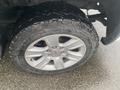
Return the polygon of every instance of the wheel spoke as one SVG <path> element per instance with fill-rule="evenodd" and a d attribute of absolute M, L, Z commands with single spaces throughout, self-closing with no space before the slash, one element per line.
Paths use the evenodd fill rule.
<path fill-rule="evenodd" d="M 42 57 L 41 58 L 37 60 L 33 60 L 31 63 L 34 67 L 40 63 L 46 58 Z"/>
<path fill-rule="evenodd" d="M 49 47 L 37 47 L 33 46 L 33 47 L 28 49 L 28 51 L 35 52 L 43 52 L 49 49 L 47 48 Z"/>
<path fill-rule="evenodd" d="M 41 69 L 45 67 L 43 66 L 46 66 L 50 61 L 50 59 L 46 57 L 43 58 L 45 59 L 41 59 L 39 64 L 38 64 L 34 67 Z"/>
<path fill-rule="evenodd" d="M 76 61 L 79 61 L 83 55 L 79 52 L 75 52 L 69 51 L 67 57 L 68 59 Z"/>
<path fill-rule="evenodd" d="M 76 39 L 70 39 L 70 40 L 62 44 L 61 43 L 61 47 L 67 47 L 67 48 L 72 50 L 73 49 L 79 48 L 83 46 L 84 46 L 82 42 L 80 40 Z"/>
<path fill-rule="evenodd" d="M 59 36 L 57 35 L 51 35 L 53 36 L 46 37 L 45 40 L 48 46 L 50 47 L 54 47 L 59 46 Z"/>
<path fill-rule="evenodd" d="M 76 42 L 76 40 L 74 39 L 70 39 L 70 40 L 60 45 L 62 47 L 66 47 Z"/>
<path fill-rule="evenodd" d="M 79 48 L 83 46 L 84 46 L 79 40 L 69 45 L 67 48 L 71 50 L 74 49 Z"/>
<path fill-rule="evenodd" d="M 26 53 L 26 57 L 30 58 L 37 57 L 38 57 L 42 56 L 45 51 L 48 50 L 48 47 L 41 48 L 39 47 L 31 47 L 33 48 L 29 48 Z"/>
<path fill-rule="evenodd" d="M 62 58 L 58 58 L 54 60 L 55 67 L 58 71 L 58 69 L 63 69 L 64 67 L 64 63 Z"/>
<path fill-rule="evenodd" d="M 29 51 L 30 52 L 26 52 L 26 54 L 25 54 L 27 58 L 28 58 L 41 57 L 42 55 L 42 53 Z"/>
<path fill-rule="evenodd" d="M 79 51 L 80 52 L 68 51 L 68 54 L 76 56 L 78 56 L 82 57 L 83 56 L 81 52 Z"/>

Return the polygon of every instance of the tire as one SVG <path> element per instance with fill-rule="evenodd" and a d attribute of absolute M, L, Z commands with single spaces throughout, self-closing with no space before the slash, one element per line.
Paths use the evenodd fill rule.
<path fill-rule="evenodd" d="M 17 29 L 19 32 L 14 38 L 11 43 L 9 49 L 10 56 L 13 61 L 17 67 L 23 70 L 31 73 L 40 74 L 55 74 L 62 73 L 73 70 L 82 65 L 86 63 L 94 53 L 96 50 L 98 46 L 99 41 L 98 36 L 95 30 L 91 24 L 89 25 L 86 23 L 82 21 L 79 21 L 82 19 L 78 17 L 74 19 L 74 17 L 76 16 L 75 13 L 69 14 L 69 17 L 72 17 L 73 19 L 69 18 L 66 18 L 66 17 L 64 12 L 56 12 L 58 16 L 59 15 L 63 15 L 61 16 L 65 18 L 64 19 L 56 18 L 56 17 L 54 14 L 55 18 L 54 18 L 51 13 L 48 20 L 37 21 L 33 19 L 31 20 L 29 20 L 29 25 L 28 22 L 23 24 L 22 22 Z M 35 68 L 31 66 L 26 62 L 25 55 L 26 50 L 30 44 L 42 37 L 50 35 L 54 35 L 55 34 L 64 34 L 71 35 L 75 36 L 79 38 L 84 42 L 86 46 L 86 50 L 85 54 L 81 60 L 75 64 L 67 68 L 59 70 L 55 70 L 51 71 L 47 70 L 42 70 Z"/>

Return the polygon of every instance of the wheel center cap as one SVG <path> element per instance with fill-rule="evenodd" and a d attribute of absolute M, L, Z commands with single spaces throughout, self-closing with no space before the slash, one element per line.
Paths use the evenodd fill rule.
<path fill-rule="evenodd" d="M 60 50 L 58 49 L 52 49 L 51 53 L 52 57 L 59 57 L 61 54 Z"/>

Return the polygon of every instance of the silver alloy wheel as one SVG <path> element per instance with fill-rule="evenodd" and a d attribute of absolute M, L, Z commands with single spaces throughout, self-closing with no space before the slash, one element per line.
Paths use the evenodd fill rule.
<path fill-rule="evenodd" d="M 53 35 L 49 35 L 41 38 L 35 41 L 31 44 L 28 47 L 25 52 L 25 59 L 28 64 L 33 67 L 40 70 L 51 71 L 60 70 L 65 69 L 74 65 L 80 61 L 84 56 L 86 52 L 86 46 L 84 42 L 79 38 L 75 36 L 66 34 L 55 34 Z"/>

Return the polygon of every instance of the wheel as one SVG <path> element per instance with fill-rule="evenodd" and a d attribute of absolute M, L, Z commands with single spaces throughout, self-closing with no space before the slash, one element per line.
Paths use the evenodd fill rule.
<path fill-rule="evenodd" d="M 31 73 L 42 74 L 54 74 L 66 72 L 72 70 L 73 70 L 77 67 L 82 65 L 87 62 L 88 59 L 92 56 L 96 49 L 98 45 L 98 36 L 94 28 L 86 23 L 83 22 L 79 20 L 67 19 L 57 19 L 53 18 L 55 19 L 44 20 L 46 21 L 42 21 L 32 22 L 31 20 L 29 25 L 27 22 L 27 26 L 22 28 L 12 41 L 10 47 L 10 54 L 11 58 L 14 62 L 17 67 Z M 62 16 L 64 15 L 62 12 Z M 71 16 L 73 15 L 72 13 Z"/>

